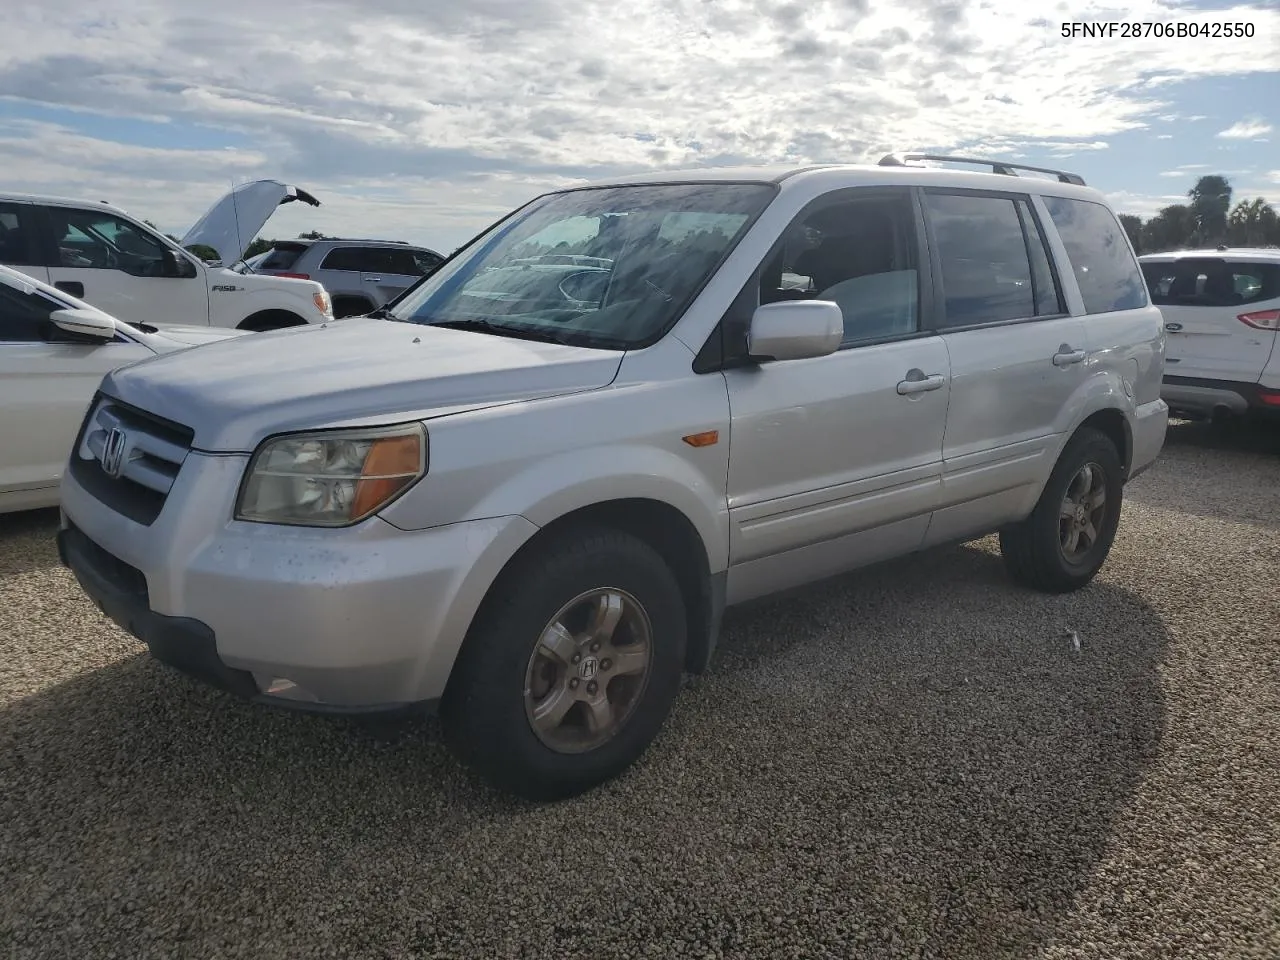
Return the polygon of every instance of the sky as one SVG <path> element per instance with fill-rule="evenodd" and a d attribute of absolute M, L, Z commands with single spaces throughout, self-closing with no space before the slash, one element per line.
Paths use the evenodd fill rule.
<path fill-rule="evenodd" d="M 269 221 L 262 234 L 284 238 L 304 231 L 405 240 L 448 252 L 514 207 L 551 188 L 636 171 L 747 163 L 872 162 L 889 151 L 930 150 L 993 156 L 1079 172 L 1121 211 L 1145 216 L 1182 199 L 1200 174 L 1222 173 L 1241 197 L 1280 198 L 1280 0 L 1235 3 L 1183 0 L 1037 2 L 1033 0 L 657 0 L 604 4 L 551 0 L 299 0 L 275 6 L 248 0 L 45 0 L 6 7 L 0 55 L 0 190 L 108 200 L 178 236 L 235 183 L 275 178 L 315 193 L 322 207 L 288 204 Z M 1061 25 L 1075 21 L 1226 23 L 1252 26 L 1252 38 L 1063 38 Z"/>

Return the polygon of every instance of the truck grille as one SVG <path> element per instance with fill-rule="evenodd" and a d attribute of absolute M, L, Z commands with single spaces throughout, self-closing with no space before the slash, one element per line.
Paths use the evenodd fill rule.
<path fill-rule="evenodd" d="M 141 525 L 150 525 L 159 514 L 195 438 L 192 430 L 99 394 L 95 399 L 82 426 L 70 465 L 70 472 L 80 485 L 103 503 Z"/>

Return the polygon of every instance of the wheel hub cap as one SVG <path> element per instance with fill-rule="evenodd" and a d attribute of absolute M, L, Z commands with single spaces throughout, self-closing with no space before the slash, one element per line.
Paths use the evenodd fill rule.
<path fill-rule="evenodd" d="M 543 629 L 527 666 L 524 697 L 526 716 L 535 735 L 546 746 L 560 753 L 579 753 L 595 749 L 614 736 L 626 724 L 643 694 L 652 664 L 652 629 L 646 611 L 631 594 L 616 588 L 600 588 L 583 593 L 563 606 Z"/>
<path fill-rule="evenodd" d="M 1059 514 L 1060 545 L 1065 558 L 1072 563 L 1082 562 L 1098 542 L 1106 515 L 1106 480 L 1104 471 L 1097 463 L 1088 463 L 1081 467 L 1068 485 Z"/>

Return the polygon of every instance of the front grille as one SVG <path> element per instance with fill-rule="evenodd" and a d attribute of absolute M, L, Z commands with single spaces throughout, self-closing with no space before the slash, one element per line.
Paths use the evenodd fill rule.
<path fill-rule="evenodd" d="M 150 525 L 158 516 L 195 438 L 192 430 L 100 394 L 95 398 L 78 436 L 70 467 L 71 475 L 95 498 L 139 524 Z"/>

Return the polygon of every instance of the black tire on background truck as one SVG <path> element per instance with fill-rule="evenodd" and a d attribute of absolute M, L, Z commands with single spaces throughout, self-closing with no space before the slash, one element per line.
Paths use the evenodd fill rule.
<path fill-rule="evenodd" d="M 1030 517 L 999 532 L 1001 549 L 1008 572 L 1016 582 L 1044 592 L 1063 593 L 1081 589 L 1093 579 L 1109 554 L 1119 523 L 1123 496 L 1122 463 L 1114 442 L 1099 430 L 1084 426 L 1073 436 L 1064 449 Z"/>
<path fill-rule="evenodd" d="M 656 551 L 637 537 L 610 528 L 570 530 L 519 558 L 495 582 L 461 649 L 440 707 L 445 737 L 457 756 L 496 786 L 531 800 L 553 800 L 580 793 L 620 774 L 643 753 L 663 725 L 681 684 L 685 654 L 686 615 L 682 593 L 673 573 Z"/>

